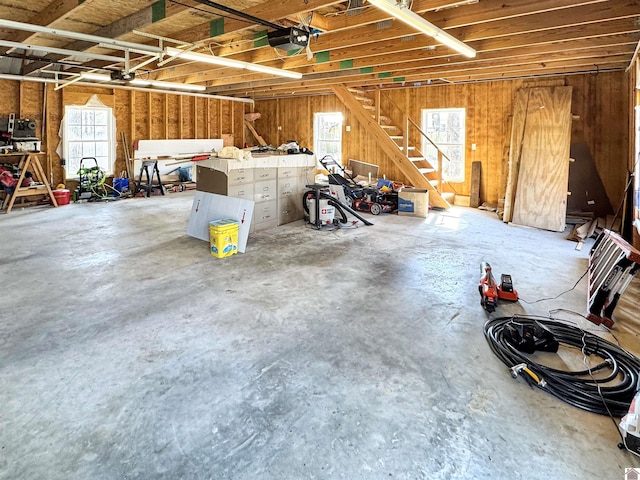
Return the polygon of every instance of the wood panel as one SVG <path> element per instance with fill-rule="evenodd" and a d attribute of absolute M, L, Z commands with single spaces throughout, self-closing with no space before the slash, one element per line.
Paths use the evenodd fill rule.
<path fill-rule="evenodd" d="M 515 94 L 512 118 L 512 125 L 509 145 L 508 166 L 508 176 L 506 185 L 503 221 L 508 222 L 512 221 L 514 203 L 517 190 L 520 169 L 521 151 L 525 130 L 529 101 L 530 89 L 520 89 Z"/>
<path fill-rule="evenodd" d="M 150 120 L 151 128 L 150 127 L 151 134 L 148 139 L 161 139 L 165 138 L 165 127 L 166 121 L 165 117 L 164 102 L 166 95 L 155 93 L 150 93 L 150 105 L 149 112 L 151 116 Z"/>
<path fill-rule="evenodd" d="M 118 173 L 126 169 L 125 162 L 124 146 L 122 142 L 121 134 L 124 133 L 130 149 L 133 141 L 130 137 L 131 127 L 131 117 L 129 113 L 131 109 L 130 102 L 131 97 L 130 92 L 123 90 L 115 90 L 115 112 L 114 112 L 116 119 L 116 161 L 114 169 L 114 172 Z"/>
<path fill-rule="evenodd" d="M 180 100 L 181 97 L 174 95 L 167 95 L 167 117 L 166 121 L 167 133 L 167 139 L 179 139 L 179 123 L 182 121 L 178 113 Z"/>
<path fill-rule="evenodd" d="M 513 212 L 513 223 L 554 231 L 563 231 L 565 227 L 569 163 L 569 153 L 571 138 L 571 105 L 572 87 L 546 87 L 528 89 L 528 104 L 521 150 L 520 170 Z"/>

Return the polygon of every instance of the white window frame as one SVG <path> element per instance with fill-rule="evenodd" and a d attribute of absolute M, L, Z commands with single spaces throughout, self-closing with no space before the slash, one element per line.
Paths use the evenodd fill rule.
<path fill-rule="evenodd" d="M 314 153 L 317 159 L 321 159 L 328 154 L 337 162 L 342 165 L 342 132 L 344 119 L 342 112 L 319 112 L 314 114 Z M 329 132 L 326 127 L 333 122 L 334 126 Z"/>
<path fill-rule="evenodd" d="M 115 163 L 115 141 L 113 111 L 112 107 L 100 106 L 89 106 L 67 105 L 65 109 L 63 136 L 63 155 L 65 159 L 65 177 L 71 179 L 78 179 L 79 164 L 72 155 L 71 143 L 84 143 L 82 144 L 96 143 L 95 137 L 91 139 L 76 138 L 74 131 L 74 127 L 80 127 L 83 137 L 87 132 L 83 129 L 87 127 L 89 132 L 97 126 L 106 128 L 107 140 L 107 155 L 102 155 L 88 154 L 76 158 L 89 157 L 96 157 L 100 168 L 105 171 L 105 175 L 113 175 Z M 106 115 L 106 125 L 96 125 L 95 120 L 85 124 L 86 117 L 81 113 L 86 111 L 93 111 L 94 115 L 96 111 L 104 111 Z M 79 110 L 82 116 L 81 125 L 75 125 L 70 123 L 73 117 L 72 110 Z M 91 149 L 90 145 L 86 150 L 83 145 L 83 152 Z M 95 165 L 92 161 L 90 164 L 85 166 L 91 167 Z"/>
<path fill-rule="evenodd" d="M 461 183 L 465 181 L 466 119 L 466 108 L 439 108 L 437 109 L 422 109 L 422 129 L 444 154 L 451 158 L 451 163 L 443 158 L 443 169 L 442 176 L 443 180 L 450 182 Z M 438 136 L 434 126 L 429 117 L 438 114 L 443 117 L 451 113 L 462 113 L 461 123 L 457 141 L 438 141 Z M 437 154 L 436 148 L 423 138 L 421 148 L 424 155 L 434 168 L 438 169 Z M 458 147 L 460 156 L 458 159 L 452 152 Z"/>

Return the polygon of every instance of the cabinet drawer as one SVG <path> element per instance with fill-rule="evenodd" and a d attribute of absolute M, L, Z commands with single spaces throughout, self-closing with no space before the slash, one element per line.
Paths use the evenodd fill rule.
<path fill-rule="evenodd" d="M 278 178 L 292 178 L 300 176 L 301 174 L 302 169 L 298 167 L 282 167 L 278 168 Z"/>
<path fill-rule="evenodd" d="M 254 186 L 255 185 L 251 184 L 231 185 L 228 188 L 228 196 L 233 197 L 240 198 L 252 201 L 254 200 Z"/>
<path fill-rule="evenodd" d="M 297 197 L 299 192 L 298 182 L 298 178 L 280 178 L 278 181 L 278 198 L 282 199 L 284 198 Z"/>
<path fill-rule="evenodd" d="M 316 169 L 315 167 L 305 167 L 299 169 L 299 180 L 301 188 L 305 188 L 306 185 L 315 183 L 315 179 Z"/>
<path fill-rule="evenodd" d="M 228 185 L 239 185 L 248 183 L 252 183 L 254 180 L 254 169 L 238 169 L 234 170 L 230 170 L 228 176 Z"/>
<path fill-rule="evenodd" d="M 277 168 L 253 168 L 254 176 L 254 180 L 255 182 L 278 178 L 277 177 Z"/>
<path fill-rule="evenodd" d="M 279 225 L 292 222 L 303 218 L 302 207 L 292 198 L 284 200 L 280 199 L 278 210 L 278 223 Z"/>
<path fill-rule="evenodd" d="M 264 202 L 277 199 L 277 180 L 269 180 L 262 182 L 256 182 L 254 185 L 254 202 Z"/>
<path fill-rule="evenodd" d="M 277 220 L 277 201 L 275 200 L 265 202 L 257 203 L 254 208 L 253 218 L 256 226 L 261 223 L 270 221 Z"/>

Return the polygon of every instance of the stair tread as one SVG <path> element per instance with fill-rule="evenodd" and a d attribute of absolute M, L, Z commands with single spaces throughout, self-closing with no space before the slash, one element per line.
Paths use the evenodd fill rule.
<path fill-rule="evenodd" d="M 399 130 L 399 128 L 397 126 L 393 125 L 379 125 L 383 128 L 386 129 L 390 129 Z"/>
<path fill-rule="evenodd" d="M 373 103 L 373 99 L 370 99 L 370 98 L 358 95 L 354 95 L 355 98 L 359 101 L 370 103 Z"/>
<path fill-rule="evenodd" d="M 435 171 L 435 169 L 433 168 L 418 168 L 418 169 L 422 174 L 431 173 Z M 437 185 L 437 180 L 436 183 Z"/>

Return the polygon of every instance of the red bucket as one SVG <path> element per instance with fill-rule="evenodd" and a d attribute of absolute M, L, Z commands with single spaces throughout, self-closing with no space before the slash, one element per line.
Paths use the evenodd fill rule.
<path fill-rule="evenodd" d="M 59 190 L 54 190 L 52 191 L 53 195 L 57 202 L 58 206 L 67 205 L 70 203 L 70 199 L 71 195 L 70 190 L 66 189 L 57 189 Z"/>

